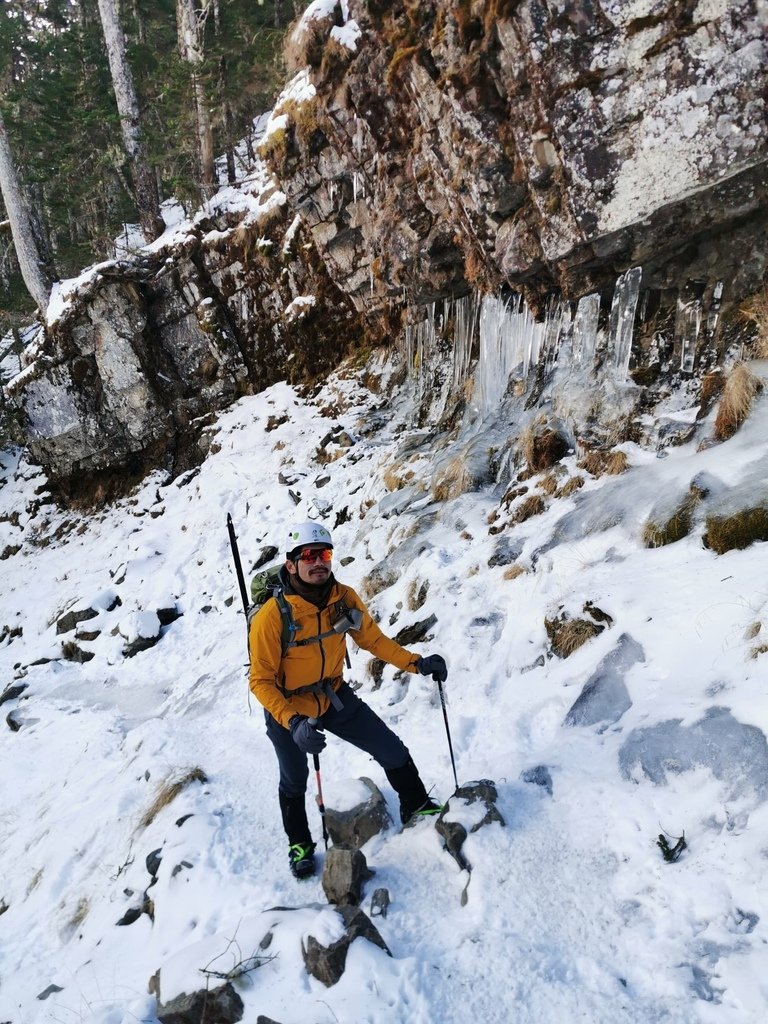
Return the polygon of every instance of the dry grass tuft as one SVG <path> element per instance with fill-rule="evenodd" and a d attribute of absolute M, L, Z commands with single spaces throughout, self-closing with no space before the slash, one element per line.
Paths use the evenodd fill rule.
<path fill-rule="evenodd" d="M 519 448 L 531 473 L 541 472 L 554 466 L 566 455 L 569 449 L 567 440 L 562 434 L 548 426 L 545 417 L 539 416 L 526 427 L 519 438 Z"/>
<path fill-rule="evenodd" d="M 589 451 L 578 463 L 578 467 L 591 475 L 596 477 L 601 476 L 604 471 L 605 459 L 605 453 L 597 451 Z"/>
<path fill-rule="evenodd" d="M 609 454 L 606 460 L 605 467 L 605 471 L 606 475 L 621 475 L 629 469 L 629 460 L 625 452 L 621 451 L 616 451 Z"/>
<path fill-rule="evenodd" d="M 513 580 L 530 571 L 527 568 L 518 564 L 514 564 L 506 569 L 503 574 L 503 580 Z"/>
<path fill-rule="evenodd" d="M 755 660 L 761 655 L 768 652 L 768 645 L 764 644 L 753 648 L 750 654 L 751 659 Z"/>
<path fill-rule="evenodd" d="M 316 68 L 320 65 L 332 22 L 331 16 L 324 18 L 314 18 L 302 24 L 301 29 L 297 25 L 287 34 L 283 50 L 283 57 L 290 77 L 308 65 Z"/>
<path fill-rule="evenodd" d="M 148 827 L 165 807 L 171 804 L 182 791 L 195 782 L 203 784 L 208 783 L 208 778 L 202 769 L 196 767 L 191 769 L 186 769 L 171 775 L 160 786 L 153 802 L 141 818 L 138 827 L 143 829 Z"/>
<path fill-rule="evenodd" d="M 719 554 L 732 550 L 742 550 L 756 542 L 768 541 L 768 509 L 763 507 L 744 509 L 732 515 L 707 515 L 706 520 L 706 532 L 703 539 L 704 545 Z"/>
<path fill-rule="evenodd" d="M 597 477 L 604 475 L 619 475 L 629 470 L 629 459 L 624 451 L 595 451 L 588 452 L 578 463 L 578 467 Z"/>
<path fill-rule="evenodd" d="M 415 475 L 413 467 L 407 464 L 396 464 L 388 467 L 384 472 L 382 478 L 385 485 L 388 491 L 395 491 L 403 488 L 413 480 Z"/>
<path fill-rule="evenodd" d="M 523 486 L 513 487 L 506 491 L 501 500 L 501 503 L 505 509 L 508 509 L 512 502 L 523 495 L 527 493 L 529 489 L 527 485 L 521 485 Z M 489 522 L 491 522 L 489 517 Z"/>
<path fill-rule="evenodd" d="M 762 383 L 745 363 L 739 362 L 733 367 L 726 381 L 715 421 L 714 434 L 717 440 L 723 441 L 733 436 L 748 416 L 755 397 L 762 388 Z"/>
<path fill-rule="evenodd" d="M 757 359 L 768 359 L 768 284 L 761 291 L 750 297 L 740 311 L 744 319 L 756 325 L 756 333 L 752 343 L 752 349 L 753 357 Z"/>
<path fill-rule="evenodd" d="M 546 509 L 547 505 L 544 499 L 541 495 L 534 494 L 528 497 L 516 508 L 509 521 L 510 525 L 521 523 L 535 516 L 543 513 Z"/>
<path fill-rule="evenodd" d="M 574 476 L 569 479 L 556 493 L 555 497 L 559 499 L 567 497 L 583 487 L 585 481 L 583 476 Z"/>
<path fill-rule="evenodd" d="M 701 383 L 700 406 L 696 419 L 701 419 L 706 416 L 714 403 L 721 396 L 725 383 L 725 379 L 721 370 L 717 369 L 703 376 Z"/>
<path fill-rule="evenodd" d="M 554 472 L 550 472 L 543 477 L 539 484 L 540 489 L 545 495 L 552 496 L 558 491 L 558 483 L 557 476 Z"/>
<path fill-rule="evenodd" d="M 407 594 L 407 606 L 410 611 L 417 611 L 422 607 L 426 600 L 429 589 L 429 581 L 412 580 L 409 584 Z"/>
<path fill-rule="evenodd" d="M 649 519 L 644 526 L 642 536 L 644 546 L 648 548 L 658 548 L 678 541 L 689 535 L 693 525 L 695 509 L 701 503 L 702 499 L 700 492 L 694 490 L 686 496 L 668 520 L 660 522 Z"/>
<path fill-rule="evenodd" d="M 67 923 L 66 928 L 67 932 L 71 934 L 77 930 L 87 917 L 90 907 L 89 900 L 85 897 L 81 897 L 71 917 Z"/>
<path fill-rule="evenodd" d="M 394 570 L 387 569 L 382 566 L 377 566 L 367 575 L 362 580 L 360 586 L 360 594 L 366 602 L 372 600 L 375 596 L 396 583 L 400 575 Z"/>
<path fill-rule="evenodd" d="M 475 481 L 465 458 L 461 455 L 457 455 L 446 464 L 437 480 L 432 484 L 432 497 L 437 501 L 443 502 L 459 496 L 473 489 Z"/>
<path fill-rule="evenodd" d="M 756 621 L 749 626 L 745 632 L 745 639 L 748 640 L 754 639 L 760 632 L 762 628 L 762 624 L 760 621 Z"/>
<path fill-rule="evenodd" d="M 545 619 L 545 628 L 551 644 L 552 652 L 560 658 L 567 658 L 592 638 L 600 634 L 605 627 L 601 624 L 585 619 L 561 618 Z"/>

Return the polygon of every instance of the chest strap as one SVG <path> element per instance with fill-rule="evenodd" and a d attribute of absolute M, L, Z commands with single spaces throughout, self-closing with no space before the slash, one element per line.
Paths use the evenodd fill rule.
<path fill-rule="evenodd" d="M 278 687 L 285 698 L 288 699 L 309 693 L 326 697 L 337 712 L 340 711 L 345 707 L 333 687 L 334 684 L 342 681 L 342 677 L 330 677 L 323 679 L 316 683 L 306 685 L 295 688 L 289 689 L 278 683 Z"/>

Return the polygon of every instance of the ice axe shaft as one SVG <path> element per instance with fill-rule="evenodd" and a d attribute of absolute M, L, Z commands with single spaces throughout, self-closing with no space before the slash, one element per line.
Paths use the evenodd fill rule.
<path fill-rule="evenodd" d="M 455 783 L 455 793 L 459 788 L 457 776 L 455 759 L 453 750 L 446 705 L 444 693 L 440 680 L 438 678 L 437 683 L 442 709 L 446 732 L 449 750 Z"/>
<path fill-rule="evenodd" d="M 244 576 L 237 541 L 237 539 L 231 514 L 227 513 L 227 527 L 240 591 L 244 610 L 247 616 L 248 606 L 248 599 Z"/>

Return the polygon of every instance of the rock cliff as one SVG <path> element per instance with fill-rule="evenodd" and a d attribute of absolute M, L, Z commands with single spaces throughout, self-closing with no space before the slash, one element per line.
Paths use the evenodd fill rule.
<path fill-rule="evenodd" d="M 97 268 L 48 327 L 35 360 L 10 389 L 26 417 L 31 451 L 65 492 L 161 464 L 176 473 L 201 456 L 200 428 L 209 412 L 285 376 L 296 381 L 320 374 L 352 349 L 402 338 L 405 322 L 438 298 L 516 292 L 540 318 L 556 296 L 567 304 L 589 296 L 593 323 L 607 325 L 619 289 L 633 291 L 626 310 L 636 381 L 650 363 L 669 375 L 712 368 L 745 332 L 735 314 L 765 278 L 768 219 L 765 5 L 755 0 L 623 0 L 394 3 L 320 0 L 312 5 L 290 40 L 287 55 L 296 75 L 277 103 L 259 151 L 273 179 L 256 174 L 241 186 L 241 204 L 213 203 L 183 237 L 136 257 Z"/>

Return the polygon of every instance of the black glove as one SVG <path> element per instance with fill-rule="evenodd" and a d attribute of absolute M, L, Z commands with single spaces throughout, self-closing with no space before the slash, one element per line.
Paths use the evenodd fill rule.
<path fill-rule="evenodd" d="M 447 680 L 447 668 L 446 663 L 443 657 L 439 655 L 431 655 L 426 657 L 417 659 L 416 666 L 419 673 L 425 675 L 431 675 L 434 680 L 442 683 Z"/>
<path fill-rule="evenodd" d="M 293 740 L 302 752 L 310 754 L 319 754 L 326 745 L 326 738 L 306 716 L 294 715 L 289 722 L 289 728 Z"/>

